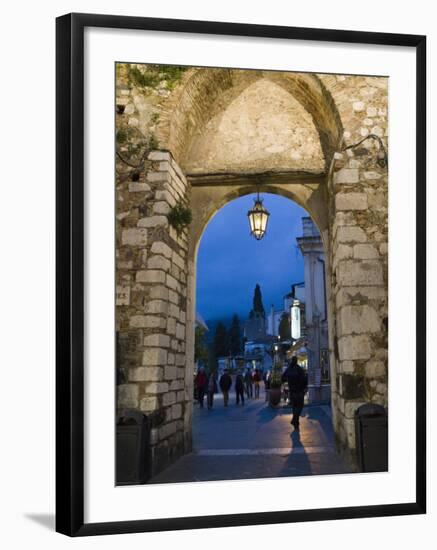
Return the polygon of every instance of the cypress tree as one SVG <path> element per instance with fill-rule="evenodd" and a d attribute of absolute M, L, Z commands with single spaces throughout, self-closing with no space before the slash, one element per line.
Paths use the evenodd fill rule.
<path fill-rule="evenodd" d="M 254 313 L 259 315 L 265 318 L 265 312 L 262 300 L 262 296 L 260 286 L 258 283 L 255 288 L 253 300 L 253 309 Z"/>
<path fill-rule="evenodd" d="M 234 313 L 229 331 L 229 346 L 232 356 L 236 356 L 241 354 L 242 350 L 242 339 L 241 335 L 240 322 L 238 316 Z"/>
<path fill-rule="evenodd" d="M 200 361 L 204 366 L 208 361 L 208 348 L 205 340 L 206 332 L 205 328 L 199 325 L 195 326 L 195 361 Z"/>
<path fill-rule="evenodd" d="M 213 344 L 213 349 L 215 357 L 219 358 L 220 357 L 224 357 L 228 356 L 229 352 L 228 341 L 228 336 L 227 331 L 225 325 L 221 322 L 219 322 L 216 327 Z"/>

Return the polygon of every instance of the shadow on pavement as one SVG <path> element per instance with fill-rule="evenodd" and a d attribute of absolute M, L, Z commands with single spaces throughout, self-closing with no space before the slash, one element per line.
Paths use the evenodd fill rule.
<path fill-rule="evenodd" d="M 304 445 L 302 443 L 300 436 L 300 431 L 298 430 L 293 430 L 290 435 L 290 437 L 292 444 L 291 453 L 295 449 L 300 448 L 304 449 Z"/>
<path fill-rule="evenodd" d="M 322 432 L 329 438 L 333 440 L 334 436 L 332 421 L 332 419 L 321 407 L 317 406 L 306 406 L 303 411 L 302 417 L 311 420 L 317 421 L 320 427 Z"/>
<path fill-rule="evenodd" d="M 290 434 L 291 444 L 290 452 L 283 464 L 281 469 L 278 475 L 282 477 L 289 476 L 304 475 L 308 475 L 312 473 L 311 463 L 301 440 L 301 435 L 299 430 L 293 430 Z"/>
<path fill-rule="evenodd" d="M 280 413 L 279 409 L 274 409 L 270 407 L 262 407 L 257 413 L 256 418 L 257 423 L 266 423 L 271 421 L 275 419 Z"/>

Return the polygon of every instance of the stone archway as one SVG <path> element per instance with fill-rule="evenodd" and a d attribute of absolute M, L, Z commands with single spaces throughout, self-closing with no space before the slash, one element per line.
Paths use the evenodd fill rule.
<path fill-rule="evenodd" d="M 355 445 L 353 412 L 365 400 L 387 405 L 387 169 L 377 164 L 374 139 L 342 152 L 343 147 L 362 140 L 370 132 L 386 139 L 386 79 L 219 69 L 190 69 L 160 105 L 156 136 L 159 148 L 150 152 L 140 181 L 118 184 L 117 239 L 117 320 L 123 381 L 119 386 L 119 407 L 136 408 L 150 415 L 152 422 L 151 457 L 154 474 L 191 448 L 192 382 L 194 352 L 195 264 L 197 243 L 209 218 L 230 199 L 252 192 L 258 184 L 262 192 L 275 192 L 292 199 L 305 208 L 319 227 L 326 248 L 330 354 L 332 377 L 334 425 L 339 448 L 352 457 Z M 191 228 L 178 233 L 168 224 L 167 214 L 178 202 L 189 206 L 194 214 Z M 149 121 L 133 108 L 133 116 L 147 133 Z M 141 93 L 131 85 L 132 103 L 141 100 Z"/>
<path fill-rule="evenodd" d="M 292 98 L 299 102 L 311 118 L 318 134 L 327 167 L 334 152 L 339 149 L 343 138 L 343 130 L 341 118 L 336 105 L 319 75 L 304 73 L 291 73 L 251 70 L 217 69 L 191 69 L 184 77 L 183 83 L 164 104 L 162 118 L 157 130 L 158 139 L 162 147 L 171 151 L 178 163 L 184 168 L 187 162 L 187 156 L 191 154 L 189 149 L 198 131 L 203 129 L 215 113 L 226 111 L 230 104 L 250 86 L 263 79 L 282 88 Z"/>

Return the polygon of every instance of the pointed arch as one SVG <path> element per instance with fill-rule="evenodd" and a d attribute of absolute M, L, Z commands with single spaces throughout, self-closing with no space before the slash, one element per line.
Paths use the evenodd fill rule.
<path fill-rule="evenodd" d="M 267 79 L 280 86 L 298 101 L 311 116 L 319 136 L 326 166 L 330 164 L 333 153 L 340 147 L 343 133 L 341 119 L 334 100 L 318 75 L 312 74 L 253 70 L 192 68 L 186 73 L 179 86 L 164 105 L 158 128 L 158 135 L 161 145 L 171 151 L 176 160 L 182 164 L 194 136 L 201 131 L 210 118 L 220 110 L 224 111 L 233 100 L 249 86 L 261 78 Z"/>

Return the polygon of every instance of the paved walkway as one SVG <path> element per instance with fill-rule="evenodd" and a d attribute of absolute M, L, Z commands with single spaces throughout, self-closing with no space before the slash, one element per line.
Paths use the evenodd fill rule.
<path fill-rule="evenodd" d="M 273 409 L 264 401 L 264 393 L 260 392 L 262 397 L 258 400 L 246 400 L 245 406 L 235 405 L 235 396 L 231 394 L 229 406 L 225 409 L 221 395 L 216 395 L 213 410 L 201 409 L 196 403 L 193 416 L 193 452 L 181 458 L 174 464 L 150 480 L 149 483 L 158 483 L 263 478 L 317 474 L 329 474 L 348 473 L 344 463 L 335 451 L 331 418 L 329 406 L 305 406 L 303 413 L 300 430 L 296 432 L 290 424 L 291 410 L 284 407 Z"/>

